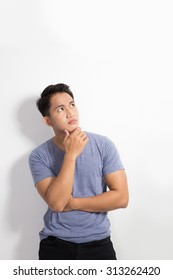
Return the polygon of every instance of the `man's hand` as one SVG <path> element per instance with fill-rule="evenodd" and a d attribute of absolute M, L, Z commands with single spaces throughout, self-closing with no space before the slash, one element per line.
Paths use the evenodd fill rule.
<path fill-rule="evenodd" d="M 78 127 L 70 134 L 69 133 L 66 129 L 64 132 L 65 132 L 65 137 L 63 143 L 66 153 L 67 154 L 71 156 L 71 157 L 75 159 L 80 155 L 87 143 L 88 143 L 89 139 L 84 131 L 80 131 L 82 130 Z"/>

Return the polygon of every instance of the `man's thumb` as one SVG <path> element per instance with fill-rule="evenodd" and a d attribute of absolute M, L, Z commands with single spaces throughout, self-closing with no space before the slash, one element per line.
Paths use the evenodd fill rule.
<path fill-rule="evenodd" d="M 68 131 L 66 130 L 64 130 L 65 134 L 64 141 L 62 142 L 65 142 L 69 136 L 70 135 Z"/>

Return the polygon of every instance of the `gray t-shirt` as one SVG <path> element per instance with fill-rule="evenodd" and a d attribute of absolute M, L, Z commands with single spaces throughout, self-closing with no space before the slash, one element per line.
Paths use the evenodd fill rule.
<path fill-rule="evenodd" d="M 106 137 L 89 132 L 86 133 L 89 138 L 89 141 L 82 152 L 78 157 L 76 161 L 75 173 L 73 189 L 72 193 L 73 197 L 84 197 L 95 196 L 107 191 L 107 187 L 104 180 L 104 175 L 111 173 L 124 168 L 121 161 L 117 150 L 113 142 Z M 107 212 L 102 212 L 96 213 L 74 210 L 76 211 L 62 212 L 53 212 L 49 207 L 44 217 L 44 227 L 40 233 L 40 239 L 43 239 L 50 235 L 69 241 L 79 243 L 103 239 L 110 235 L 110 222 L 107 216 Z M 29 163 L 34 182 L 34 184 L 50 176 L 57 176 L 61 168 L 65 152 L 57 147 L 53 141 L 53 139 L 50 139 L 32 151 L 29 157 Z"/>

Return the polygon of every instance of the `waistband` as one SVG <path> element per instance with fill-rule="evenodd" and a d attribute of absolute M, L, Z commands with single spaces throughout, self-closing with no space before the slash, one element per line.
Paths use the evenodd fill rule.
<path fill-rule="evenodd" d="M 53 243 L 53 241 L 57 241 L 62 242 L 67 244 L 82 245 L 91 245 L 98 244 L 102 244 L 106 242 L 110 241 L 110 236 L 107 237 L 103 239 L 95 240 L 89 242 L 77 243 L 69 241 L 64 240 L 54 236 L 49 236 L 45 239 L 52 241 Z"/>

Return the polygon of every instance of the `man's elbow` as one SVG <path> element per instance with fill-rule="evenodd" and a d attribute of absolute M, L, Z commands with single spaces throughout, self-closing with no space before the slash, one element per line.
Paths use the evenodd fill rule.
<path fill-rule="evenodd" d="M 58 202 L 56 199 L 52 199 L 52 197 L 48 194 L 50 193 L 46 193 L 45 201 L 47 202 L 49 208 L 54 212 L 63 212 L 65 205 L 63 205 L 62 201 L 58 200 Z"/>
<path fill-rule="evenodd" d="M 128 195 L 124 195 L 121 200 L 121 208 L 126 208 L 128 206 L 129 200 L 129 196 Z"/>
<path fill-rule="evenodd" d="M 61 204 L 56 202 L 54 203 L 49 204 L 49 208 L 54 212 L 63 212 L 64 208 L 65 207 Z"/>

